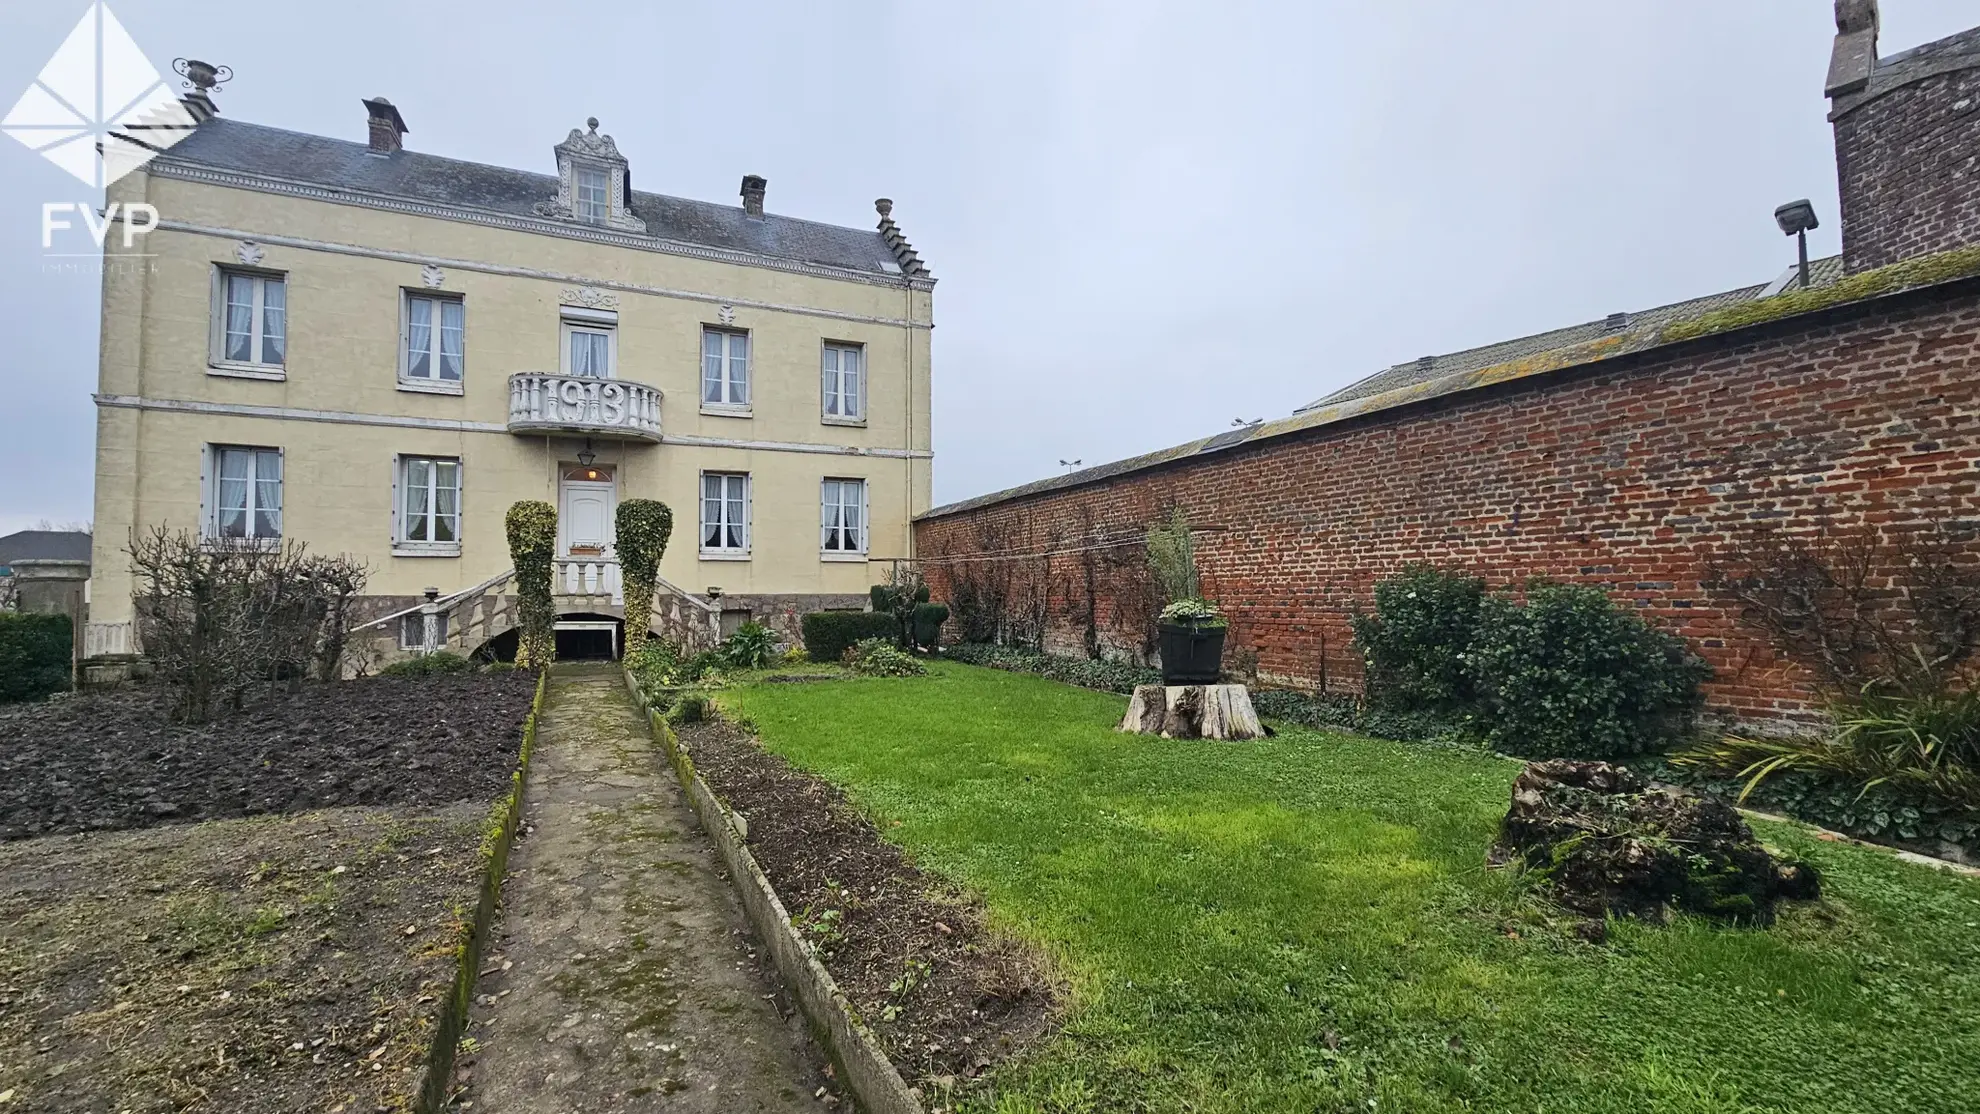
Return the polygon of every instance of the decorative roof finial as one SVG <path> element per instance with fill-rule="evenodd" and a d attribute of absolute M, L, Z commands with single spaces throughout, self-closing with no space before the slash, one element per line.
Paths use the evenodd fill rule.
<path fill-rule="evenodd" d="M 185 88 L 202 93 L 209 93 L 218 85 L 231 80 L 234 75 L 230 67 L 213 65 L 203 61 L 178 57 L 174 62 L 174 70 L 185 79 L 182 83 Z"/>
<path fill-rule="evenodd" d="M 599 126 L 599 120 L 594 116 L 587 118 L 587 125 L 590 131 L 595 133 Z"/>
<path fill-rule="evenodd" d="M 888 198 L 878 198 L 874 203 L 877 212 L 883 219 L 890 218 L 893 205 L 893 201 Z"/>

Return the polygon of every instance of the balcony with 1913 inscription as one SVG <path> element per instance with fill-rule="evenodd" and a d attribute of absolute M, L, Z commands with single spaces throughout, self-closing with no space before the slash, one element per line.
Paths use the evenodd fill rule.
<path fill-rule="evenodd" d="M 523 372 L 510 376 L 510 410 L 507 428 L 512 434 L 529 435 L 564 433 L 600 438 L 655 443 L 661 441 L 661 391 L 654 386 L 620 379 L 551 373 Z"/>

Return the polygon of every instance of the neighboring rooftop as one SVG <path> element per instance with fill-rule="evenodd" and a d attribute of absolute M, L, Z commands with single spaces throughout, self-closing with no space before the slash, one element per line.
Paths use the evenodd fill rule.
<path fill-rule="evenodd" d="M 918 520 L 939 517 L 1049 491 L 1081 486 L 1196 455 L 1222 451 L 1252 441 L 1285 435 L 1455 393 L 1526 378 L 1777 319 L 1980 274 L 1980 246 L 1972 246 L 1845 276 L 1839 256 L 1810 261 L 1810 288 L 1800 288 L 1794 268 L 1767 284 L 1745 287 L 1632 314 L 1616 314 L 1598 321 L 1390 367 L 1299 409 L 1287 418 L 1251 424 L 1176 446 L 936 507 L 919 515 Z"/>
<path fill-rule="evenodd" d="M 1475 370 L 1576 346 L 1627 331 L 1656 327 L 1794 288 L 1795 271 L 1791 269 L 1772 283 L 1749 286 L 1641 311 L 1613 314 L 1598 320 L 1438 356 L 1427 356 L 1386 368 L 1294 410 L 1297 415 L 1329 404 L 1367 397 L 1459 372 Z M 1811 261 L 1811 285 L 1824 286 L 1840 280 L 1844 274 L 1840 255 Z"/>
<path fill-rule="evenodd" d="M 29 560 L 91 561 L 92 534 L 82 531 L 46 530 L 25 530 L 0 537 L 0 566 L 6 566 L 16 561 Z"/>
<path fill-rule="evenodd" d="M 167 175 L 178 165 L 254 175 L 336 191 L 456 207 L 542 222 L 536 206 L 558 194 L 558 177 L 404 150 L 380 154 L 365 144 L 306 134 L 214 116 L 154 161 Z M 900 254 L 880 230 L 842 227 L 770 213 L 752 217 L 741 207 L 634 191 L 628 208 L 646 224 L 646 234 L 615 233 L 658 242 L 670 242 L 906 281 Z"/>

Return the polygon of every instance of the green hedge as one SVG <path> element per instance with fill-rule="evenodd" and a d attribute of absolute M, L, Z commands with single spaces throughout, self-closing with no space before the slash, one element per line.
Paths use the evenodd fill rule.
<path fill-rule="evenodd" d="M 801 628 L 805 650 L 813 662 L 831 663 L 840 661 L 846 649 L 866 638 L 896 638 L 898 631 L 897 622 L 893 614 L 867 611 L 829 611 L 806 614 L 803 618 Z"/>
<path fill-rule="evenodd" d="M 38 700 L 70 688 L 73 631 L 70 618 L 64 615 L 0 613 L 0 703 Z"/>
<path fill-rule="evenodd" d="M 1124 662 L 1041 654 L 1017 648 L 984 643 L 961 643 L 942 648 L 942 656 L 956 661 L 1014 672 L 1033 673 L 1061 683 L 1122 694 L 1131 694 L 1137 685 L 1162 683 L 1159 670 Z"/>
<path fill-rule="evenodd" d="M 950 617 L 950 610 L 945 604 L 923 602 L 915 604 L 913 611 L 914 638 L 917 645 L 926 650 L 933 650 L 938 646 L 941 627 Z"/>
<path fill-rule="evenodd" d="M 1609 758 L 1658 751 L 1687 734 L 1702 700 L 1700 686 L 1711 670 L 1679 637 L 1656 629 L 1596 588 L 1533 579 L 1521 595 L 1485 593 L 1483 582 L 1462 572 L 1415 564 L 1376 586 L 1374 614 L 1354 616 L 1355 641 L 1367 665 L 1369 706 L 1356 728 L 1372 734 L 1438 732 L 1447 723 L 1458 734 L 1526 758 Z M 1378 713 L 1386 719 L 1378 727 L 1367 722 Z"/>

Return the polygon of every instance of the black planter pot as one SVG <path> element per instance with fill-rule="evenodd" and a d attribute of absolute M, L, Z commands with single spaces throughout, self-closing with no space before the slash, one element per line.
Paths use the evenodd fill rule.
<path fill-rule="evenodd" d="M 1224 625 L 1209 627 L 1164 622 L 1157 625 L 1164 683 L 1169 685 L 1217 683 L 1221 672 L 1221 661 L 1227 629 Z"/>

